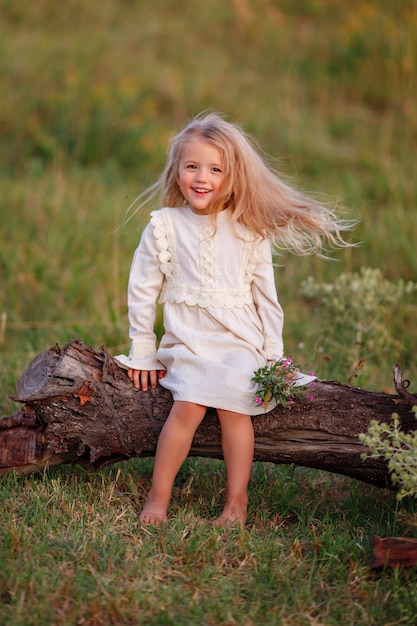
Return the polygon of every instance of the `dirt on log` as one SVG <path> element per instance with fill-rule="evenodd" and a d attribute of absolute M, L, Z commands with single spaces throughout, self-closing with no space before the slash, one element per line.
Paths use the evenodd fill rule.
<path fill-rule="evenodd" d="M 17 394 L 11 398 L 25 405 L 17 414 L 0 420 L 0 475 L 13 471 L 23 474 L 66 463 L 78 462 L 96 469 L 124 459 L 154 455 L 159 433 L 172 405 L 172 395 L 161 387 L 147 392 L 135 391 L 125 371 L 119 368 L 104 348 L 99 351 L 85 345 L 79 340 L 74 340 L 61 349 L 57 346 L 38 355 L 27 368 L 17 386 Z M 255 460 L 280 464 L 293 464 L 342 474 L 381 487 L 392 487 L 384 460 L 360 458 L 366 450 L 357 437 L 368 429 L 371 420 L 389 421 L 393 411 L 400 415 L 404 430 L 416 429 L 416 422 L 409 406 L 416 402 L 415 396 L 407 393 L 396 365 L 396 384 L 399 395 L 368 391 L 332 381 L 317 381 L 311 392 L 312 398 L 288 407 L 278 407 L 264 415 L 253 417 L 255 436 Z M 209 409 L 193 440 L 190 456 L 222 458 L 220 430 L 215 410 Z"/>

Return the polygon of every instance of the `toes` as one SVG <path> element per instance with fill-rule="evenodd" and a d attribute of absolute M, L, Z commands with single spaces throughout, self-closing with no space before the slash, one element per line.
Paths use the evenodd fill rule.
<path fill-rule="evenodd" d="M 235 507 L 225 507 L 225 509 L 222 513 L 217 519 L 212 522 L 213 526 L 222 527 L 244 527 L 246 523 L 247 516 L 246 509 L 238 509 Z"/>
<path fill-rule="evenodd" d="M 158 526 L 168 521 L 168 517 L 164 514 L 153 512 L 142 512 L 139 516 L 139 520 L 146 525 L 151 526 Z"/>

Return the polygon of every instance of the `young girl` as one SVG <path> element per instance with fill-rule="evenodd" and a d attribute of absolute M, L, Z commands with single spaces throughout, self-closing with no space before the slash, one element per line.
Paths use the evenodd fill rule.
<path fill-rule="evenodd" d="M 272 259 L 272 246 L 302 253 L 321 252 L 323 238 L 334 246 L 346 245 L 340 233 L 351 226 L 336 217 L 331 210 L 285 184 L 263 160 L 244 131 L 215 114 L 195 117 L 171 142 L 168 162 L 158 183 L 152 187 L 150 197 L 161 189 L 163 208 L 153 212 L 133 258 L 128 289 L 128 298 L 131 346 L 130 355 L 116 357 L 119 365 L 125 368 L 136 389 L 146 391 L 158 383 L 172 392 L 174 403 L 158 440 L 151 490 L 139 518 L 146 524 L 157 525 L 166 520 L 173 482 L 190 449 L 194 434 L 209 407 L 215 408 L 220 422 L 227 483 L 225 505 L 217 524 L 246 524 L 248 500 L 247 491 L 254 451 L 254 435 L 251 417 L 266 411 L 255 402 L 256 386 L 251 379 L 256 369 L 283 358 L 283 312 L 277 298 Z M 165 332 L 157 349 L 154 331 L 156 299 L 163 303 Z M 298 384 L 306 384 L 313 379 L 300 374 Z M 272 401 L 266 410 L 274 409 Z"/>

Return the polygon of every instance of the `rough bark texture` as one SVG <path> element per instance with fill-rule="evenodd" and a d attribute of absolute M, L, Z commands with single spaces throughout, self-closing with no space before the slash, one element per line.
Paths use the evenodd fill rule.
<path fill-rule="evenodd" d="M 57 346 L 37 356 L 27 368 L 17 386 L 17 393 L 13 398 L 24 405 L 20 413 L 0 420 L 0 474 L 9 472 L 28 473 L 65 463 L 79 462 L 96 469 L 125 458 L 154 456 L 158 435 L 172 405 L 171 394 L 161 387 L 148 392 L 135 391 L 125 372 L 117 367 L 113 359 L 104 349 L 97 351 L 76 340 L 61 349 Z M 358 435 L 366 431 L 371 420 L 388 421 L 394 411 L 401 416 L 403 428 L 411 430 L 417 425 L 409 407 L 417 398 L 407 392 L 401 378 L 401 369 L 396 365 L 396 384 L 399 395 L 373 392 L 356 388 L 333 381 L 318 381 L 311 391 L 312 399 L 286 408 L 278 407 L 269 413 L 253 418 L 255 434 L 255 460 L 284 464 L 294 464 L 338 473 L 382 487 L 390 486 L 386 462 L 374 459 L 362 460 L 361 456 L 367 449 L 359 442 Z M 219 427 L 215 411 L 209 410 L 194 439 L 189 455 L 222 458 Z"/>
<path fill-rule="evenodd" d="M 373 540 L 373 552 L 370 565 L 374 569 L 380 569 L 384 567 L 414 566 L 417 562 L 417 539 L 392 537 L 382 538 L 375 536 Z"/>

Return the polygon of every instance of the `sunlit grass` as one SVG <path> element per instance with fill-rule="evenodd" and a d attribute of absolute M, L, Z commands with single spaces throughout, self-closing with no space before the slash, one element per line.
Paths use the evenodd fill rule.
<path fill-rule="evenodd" d="M 2 559 L 0 615 L 4 624 L 24 625 L 52 624 L 215 624 L 222 623 L 307 625 L 313 623 L 374 624 L 414 614 L 417 597 L 408 584 L 413 577 L 408 571 L 398 575 L 388 572 L 378 579 L 369 572 L 368 565 L 373 532 L 399 534 L 403 529 L 395 515 L 395 495 L 345 479 L 314 471 L 255 464 L 250 488 L 251 506 L 247 530 L 217 531 L 210 524 L 223 496 L 223 466 L 219 461 L 189 460 L 177 479 L 172 505 L 173 522 L 159 529 L 149 529 L 138 524 L 137 513 L 149 484 L 149 461 L 132 461 L 102 473 L 89 475 L 76 470 L 51 472 L 38 477 L 2 479 L 1 545 Z"/>

